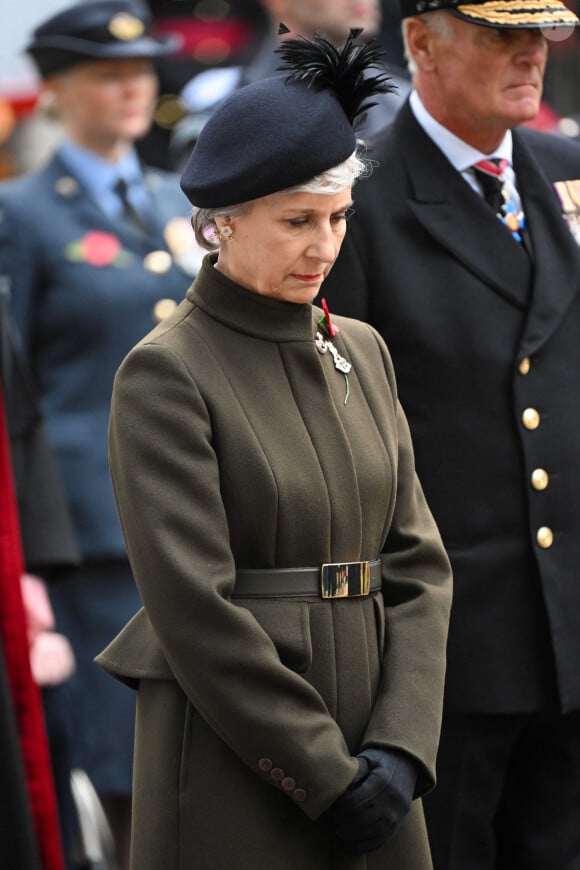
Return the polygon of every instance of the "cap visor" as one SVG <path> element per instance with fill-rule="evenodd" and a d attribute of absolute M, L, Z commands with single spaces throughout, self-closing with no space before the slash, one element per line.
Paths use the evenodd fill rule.
<path fill-rule="evenodd" d="M 488 2 L 473 4 L 462 4 L 449 10 L 454 14 L 463 19 L 474 23 L 499 28 L 531 28 L 574 27 L 580 23 L 578 17 L 559 0 L 495 0 Z"/>
<path fill-rule="evenodd" d="M 137 57 L 160 57 L 170 55 L 176 52 L 182 43 L 179 35 L 167 35 L 154 38 L 147 37 L 130 41 L 122 41 L 111 43 L 99 43 L 72 37 L 50 37 L 38 40 L 26 49 L 30 53 L 55 50 L 66 52 L 91 59 L 105 59 Z"/>

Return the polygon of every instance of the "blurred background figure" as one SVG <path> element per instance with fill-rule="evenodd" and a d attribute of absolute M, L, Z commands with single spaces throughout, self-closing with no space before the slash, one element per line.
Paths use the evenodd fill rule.
<path fill-rule="evenodd" d="M 182 88 L 194 75 L 215 66 L 246 63 L 253 54 L 266 29 L 268 19 L 258 0 L 140 0 L 151 16 L 150 31 L 152 35 L 178 37 L 178 42 L 172 54 L 157 58 L 156 65 L 159 82 L 159 90 L 150 130 L 137 144 L 138 153 L 146 164 L 160 168 L 168 168 L 168 147 L 171 130 L 186 113 L 179 96 Z M 60 11 L 67 0 L 30 0 L 24 9 L 7 10 L 2 22 L 7 26 L 0 34 L 0 93 L 11 116 L 12 135 L 0 153 L 0 178 L 21 174 L 40 168 L 53 153 L 62 136 L 62 126 L 56 117 L 51 95 L 39 88 L 36 69 L 22 49 L 38 19 Z M 3 128 L 3 113 L 0 105 L 0 133 Z"/>
<path fill-rule="evenodd" d="M 177 305 L 196 270 L 197 250 L 189 220 L 190 207 L 174 176 L 142 167 L 133 143 L 147 132 L 156 103 L 158 85 L 153 61 L 174 51 L 175 39 L 150 35 L 150 17 L 144 6 L 127 0 L 98 0 L 68 7 L 37 26 L 28 47 L 63 127 L 63 140 L 44 169 L 4 184 L 0 189 L 0 269 L 51 442 L 59 465 L 83 563 L 54 586 L 53 603 L 59 630 L 71 640 L 78 668 L 70 683 L 70 700 L 58 707 L 63 716 L 72 719 L 72 764 L 85 770 L 103 802 L 116 841 L 120 866 L 124 867 L 130 822 L 134 703 L 132 694 L 106 678 L 93 662 L 93 657 L 141 604 L 127 562 L 108 475 L 107 428 L 113 375 L 128 349 Z"/>
<path fill-rule="evenodd" d="M 67 757 L 56 750 L 62 744 L 58 724 L 50 715 L 50 697 L 74 670 L 74 658 L 67 639 L 53 631 L 54 618 L 44 581 L 55 582 L 60 572 L 77 561 L 77 550 L 56 467 L 7 312 L 5 285 L 0 283 L 0 749 L 1 779 L 0 864 L 7 870 L 61 870 L 65 867 L 62 847 L 66 834 L 61 839 L 58 820 L 72 811 L 72 803 L 61 803 L 60 780 L 66 769 Z M 40 688 L 45 700 L 44 711 Z"/>
<path fill-rule="evenodd" d="M 178 169 L 183 167 L 202 128 L 216 107 L 234 90 L 258 80 L 279 74 L 280 58 L 275 49 L 286 35 L 277 33 L 282 22 L 291 33 L 311 37 L 319 31 L 337 44 L 343 44 L 351 28 L 362 28 L 364 38 L 381 38 L 381 3 L 377 0 L 260 0 L 268 22 L 260 44 L 247 64 L 210 69 L 192 78 L 181 91 L 181 100 L 188 114 L 175 127 L 170 141 L 169 164 Z M 398 64 L 402 57 L 400 50 L 393 58 L 387 57 L 392 82 L 397 86 L 398 93 L 381 94 L 374 98 L 377 105 L 370 110 L 365 129 L 365 138 L 369 139 L 376 135 L 394 116 L 410 88 L 408 72 Z"/>
<path fill-rule="evenodd" d="M 268 18 L 260 0 L 147 0 L 154 22 L 154 31 L 159 34 L 179 34 L 180 44 L 175 54 L 161 60 L 158 66 L 160 89 L 158 102 L 150 131 L 138 144 L 138 150 L 144 160 L 150 164 L 162 168 L 173 168 L 169 156 L 169 148 L 173 130 L 189 112 L 181 97 L 182 90 L 189 81 L 199 74 L 214 68 L 235 67 L 249 63 L 260 45 L 268 29 Z"/>

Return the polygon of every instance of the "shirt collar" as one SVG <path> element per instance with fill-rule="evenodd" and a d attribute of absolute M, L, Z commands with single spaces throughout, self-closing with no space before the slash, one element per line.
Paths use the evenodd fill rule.
<path fill-rule="evenodd" d="M 128 184 L 142 184 L 142 174 L 139 161 L 135 152 L 131 151 L 115 164 L 111 164 L 92 151 L 84 148 L 69 140 L 65 140 L 59 147 L 59 156 L 67 168 L 87 191 L 92 198 L 99 201 L 104 193 L 111 190 L 121 176 Z"/>
<path fill-rule="evenodd" d="M 417 92 L 413 90 L 410 97 L 410 105 L 416 120 L 430 138 L 444 154 L 457 171 L 464 172 L 480 160 L 485 158 L 496 157 L 507 160 L 509 165 L 512 166 L 512 155 L 513 147 L 511 130 L 507 130 L 499 146 L 490 154 L 484 154 L 456 136 L 432 117 L 423 104 Z"/>

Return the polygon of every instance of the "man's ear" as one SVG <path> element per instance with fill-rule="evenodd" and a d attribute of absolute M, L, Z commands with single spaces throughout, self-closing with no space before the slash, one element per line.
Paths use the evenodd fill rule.
<path fill-rule="evenodd" d="M 411 17 L 406 20 L 404 25 L 408 50 L 417 68 L 424 71 L 428 71 L 432 69 L 434 60 L 433 55 L 433 43 L 436 35 L 428 26 L 426 21 L 422 20 L 421 17 Z"/>

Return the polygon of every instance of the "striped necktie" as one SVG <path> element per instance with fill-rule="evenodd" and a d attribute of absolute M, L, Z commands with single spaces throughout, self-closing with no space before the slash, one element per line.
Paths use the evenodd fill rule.
<path fill-rule="evenodd" d="M 504 176 L 505 170 L 509 165 L 507 160 L 498 158 L 479 160 L 473 167 L 475 175 L 481 186 L 484 197 L 510 232 L 516 241 L 521 242 L 523 232 L 525 228 L 525 219 L 522 211 L 516 206 L 511 195 Z"/>

